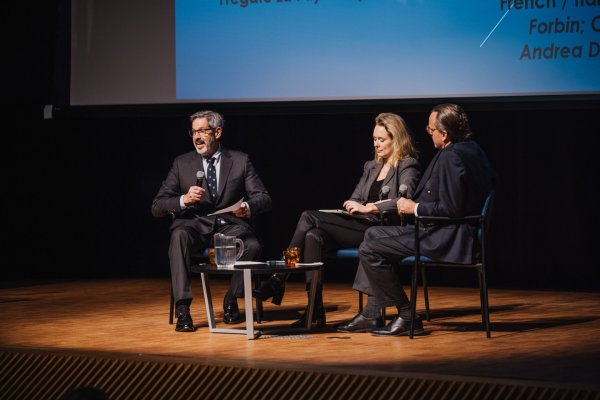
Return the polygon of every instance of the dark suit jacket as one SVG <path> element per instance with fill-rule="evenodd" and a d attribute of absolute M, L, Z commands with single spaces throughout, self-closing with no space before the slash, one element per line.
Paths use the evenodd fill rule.
<path fill-rule="evenodd" d="M 183 225 L 192 225 L 203 234 L 210 234 L 214 229 L 216 216 L 207 217 L 206 215 L 220 209 L 233 205 L 243 197 L 249 206 L 252 218 L 271 209 L 271 197 L 260 179 L 247 154 L 221 147 L 220 170 L 218 184 L 218 196 L 214 204 L 209 194 L 205 178 L 202 185 L 207 192 L 201 201 L 194 206 L 183 209 L 180 206 L 180 197 L 188 191 L 190 186 L 196 185 L 196 172 L 200 170 L 204 171 L 201 155 L 194 151 L 176 157 L 168 174 L 152 203 L 152 214 L 156 217 L 163 217 L 170 214 L 175 217 L 171 226 L 173 228 Z M 232 223 L 250 226 L 249 221 L 236 217 L 230 213 L 218 215 Z"/>
<path fill-rule="evenodd" d="M 437 153 L 424 173 L 415 192 L 414 201 L 418 203 L 417 214 L 423 216 L 436 216 L 459 217 L 480 214 L 486 197 L 492 187 L 494 175 L 487 158 L 482 149 L 473 141 L 468 141 L 451 144 Z M 469 263 L 473 262 L 474 252 L 475 230 L 467 224 L 453 224 L 455 225 L 423 227 L 420 237 L 422 254 L 436 260 L 461 263 Z M 414 248 L 414 229 L 408 227 L 403 234 L 402 243 L 409 248 Z"/>
<path fill-rule="evenodd" d="M 420 176 L 420 166 L 416 159 L 409 157 L 399 162 L 398 166 L 389 170 L 382 183 L 382 187 L 386 185 L 391 189 L 387 197 L 392 201 L 383 202 L 376 205 L 379 210 L 380 214 L 386 210 L 396 210 L 396 200 L 400 197 L 399 190 L 399 186 L 403 184 L 407 185 L 409 197 L 412 197 Z M 373 159 L 364 163 L 363 174 L 349 200 L 357 201 L 362 204 L 366 204 L 371 186 L 377 178 L 382 167 L 382 164 L 378 163 Z"/>

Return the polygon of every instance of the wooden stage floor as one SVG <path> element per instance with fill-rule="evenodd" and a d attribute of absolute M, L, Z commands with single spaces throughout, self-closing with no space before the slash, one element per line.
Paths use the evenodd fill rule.
<path fill-rule="evenodd" d="M 492 339 L 486 339 L 481 323 L 477 288 L 430 287 L 432 321 L 425 323 L 426 335 L 411 340 L 406 337 L 376 337 L 368 333 L 347 334 L 335 332 L 334 325 L 352 318 L 357 310 L 357 295 L 347 283 L 326 283 L 324 297 L 327 312 L 327 328 L 299 334 L 264 335 L 255 340 L 247 340 L 244 335 L 209 333 L 199 278 L 194 281 L 195 299 L 191 309 L 197 331 L 190 333 L 178 333 L 168 323 L 169 279 L 119 279 L 63 282 L 4 284 L 0 291 L 0 348 L 109 354 L 195 360 L 207 363 L 252 367 L 291 368 L 305 370 L 462 377 L 534 382 L 588 388 L 597 394 L 600 386 L 600 293 L 490 289 Z M 282 306 L 265 303 L 265 327 L 285 326 L 297 318 L 307 302 L 303 282 L 290 282 Z M 227 284 L 225 280 L 213 280 L 213 291 L 217 322 L 221 324 L 222 300 Z"/>

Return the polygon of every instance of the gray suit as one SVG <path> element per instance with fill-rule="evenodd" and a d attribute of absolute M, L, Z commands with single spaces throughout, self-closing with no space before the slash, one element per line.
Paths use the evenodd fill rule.
<path fill-rule="evenodd" d="M 194 151 L 176 157 L 168 174 L 152 203 L 152 215 L 158 218 L 170 215 L 174 217 L 171 227 L 171 238 L 169 250 L 172 284 L 175 301 L 192 298 L 189 267 L 191 262 L 192 253 L 210 246 L 213 234 L 218 232 L 239 237 L 244 241 L 245 249 L 241 260 L 253 260 L 259 257 L 262 247 L 253 230 L 251 221 L 237 217 L 230 213 L 211 216 L 206 215 L 234 204 L 242 198 L 248 205 L 253 218 L 271 209 L 271 197 L 260 179 L 247 154 L 221 147 L 220 171 L 218 182 L 218 195 L 214 203 L 209 195 L 205 178 L 202 185 L 207 191 L 202 200 L 193 206 L 182 209 L 180 205 L 180 197 L 187 192 L 190 187 L 196 185 L 196 173 L 200 170 L 204 171 L 201 155 Z M 243 286 L 241 274 L 234 274 L 231 283 L 232 294 L 237 297 L 243 297 Z"/>

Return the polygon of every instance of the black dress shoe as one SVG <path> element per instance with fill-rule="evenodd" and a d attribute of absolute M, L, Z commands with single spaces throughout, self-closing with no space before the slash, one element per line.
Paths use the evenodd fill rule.
<path fill-rule="evenodd" d="M 226 324 L 234 324 L 242 322 L 243 320 L 238 307 L 236 299 L 228 299 L 226 296 L 223 307 L 224 308 L 223 317 L 223 322 Z"/>
<path fill-rule="evenodd" d="M 254 297 L 262 301 L 265 301 L 272 297 L 272 303 L 276 305 L 280 305 L 285 291 L 285 282 L 287 277 L 286 274 L 274 274 L 266 281 L 262 282 L 260 288 L 254 289 L 252 291 L 253 297 Z"/>
<path fill-rule="evenodd" d="M 367 332 L 376 329 L 384 327 L 384 322 L 381 317 L 373 318 L 369 318 L 365 317 L 361 314 L 357 314 L 351 321 L 345 324 L 338 325 L 336 329 L 340 332 Z"/>
<path fill-rule="evenodd" d="M 407 336 L 410 334 L 410 330 L 411 324 L 410 319 L 404 319 L 399 316 L 397 316 L 385 327 L 381 329 L 375 329 L 371 332 L 375 335 L 380 336 Z M 417 317 L 414 323 L 414 335 L 420 335 L 424 334 L 424 330 L 421 318 Z"/>
<path fill-rule="evenodd" d="M 183 312 L 179 312 L 177 315 L 177 321 L 175 329 L 178 332 L 193 332 L 194 330 L 193 322 L 190 314 L 188 310 Z"/>

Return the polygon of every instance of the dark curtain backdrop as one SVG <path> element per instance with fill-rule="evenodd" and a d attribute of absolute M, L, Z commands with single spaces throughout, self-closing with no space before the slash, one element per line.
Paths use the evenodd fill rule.
<path fill-rule="evenodd" d="M 168 276 L 167 246 L 169 221 L 154 219 L 150 213 L 151 201 L 170 167 L 173 157 L 192 149 L 187 132 L 189 108 L 164 117 L 122 109 L 123 116 L 66 116 L 43 121 L 40 109 L 20 114 L 21 124 L 11 134 L 11 142 L 18 144 L 9 153 L 14 161 L 8 162 L 9 184 L 4 193 L 8 226 L 5 276 L 10 279 L 35 278 L 143 276 Z M 490 257 L 490 286 L 597 290 L 593 227 L 598 225 L 598 195 L 595 187 L 599 179 L 597 156 L 600 128 L 597 104 L 582 108 L 514 109 L 503 106 L 466 104 L 475 138 L 486 151 L 498 175 L 498 194 L 493 223 Z M 279 257 L 291 236 L 298 217 L 304 209 L 339 207 L 352 191 L 361 174 L 363 163 L 372 157 L 372 137 L 373 120 L 378 111 L 392 111 L 404 116 L 414 135 L 423 165 L 427 165 L 434 153 L 430 138 L 424 131 L 430 106 L 379 105 L 377 112 L 355 109 L 350 112 L 273 113 L 257 115 L 237 111 L 227 115 L 223 144 L 249 153 L 274 201 L 274 210 L 260 219 L 259 228 L 265 243 L 265 258 Z M 457 283 L 455 279 L 439 274 L 440 285 Z"/>

